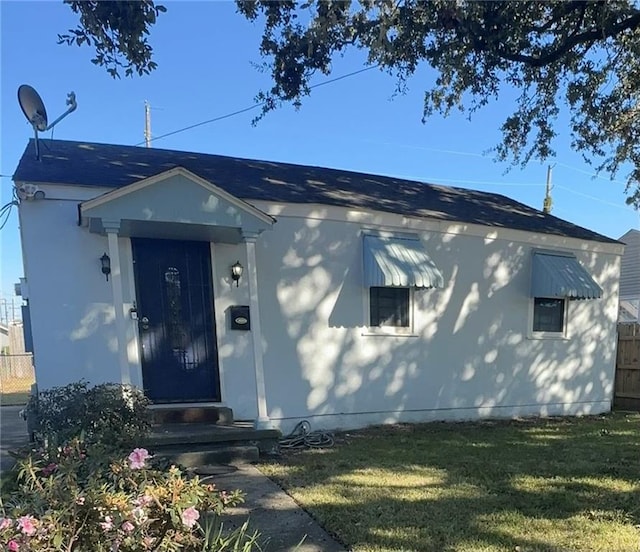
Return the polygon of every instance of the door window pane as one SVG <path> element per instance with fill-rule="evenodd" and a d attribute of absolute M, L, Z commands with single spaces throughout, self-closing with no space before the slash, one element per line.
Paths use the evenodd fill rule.
<path fill-rule="evenodd" d="M 178 269 L 174 267 L 168 267 L 164 275 L 167 305 L 166 314 L 166 326 L 169 342 L 174 358 L 181 364 L 184 369 L 190 369 L 193 364 L 188 357 L 185 347 L 187 340 L 187 332 L 183 321 L 181 284 L 180 273 Z"/>

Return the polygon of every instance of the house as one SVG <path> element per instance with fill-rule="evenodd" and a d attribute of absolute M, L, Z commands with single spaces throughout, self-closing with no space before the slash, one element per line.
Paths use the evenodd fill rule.
<path fill-rule="evenodd" d="M 623 244 L 496 194 L 323 168 L 158 149 L 43 139 L 38 160 L 31 140 L 13 177 L 20 196 L 19 216 L 38 385 L 42 390 L 84 378 L 93 384 L 115 380 L 142 387 L 157 405 L 221 404 L 232 408 L 236 419 L 254 420 L 256 427 L 277 427 L 286 432 L 304 418 L 315 428 L 353 428 L 375 423 L 545 415 L 602 413 L 610 410 L 614 378 L 619 273 Z"/>
<path fill-rule="evenodd" d="M 618 239 L 626 245 L 624 253 L 621 260 L 620 279 L 620 287 L 619 291 L 620 299 L 620 303 L 619 322 L 640 322 L 640 230 L 631 229 Z"/>

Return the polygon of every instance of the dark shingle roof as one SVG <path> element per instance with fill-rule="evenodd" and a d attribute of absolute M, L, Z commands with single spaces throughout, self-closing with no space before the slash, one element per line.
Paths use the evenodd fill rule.
<path fill-rule="evenodd" d="M 493 227 L 502 227 L 608 243 L 616 241 L 537 210 L 502 195 L 340 170 L 275 162 L 252 160 L 215 155 L 149 148 L 56 140 L 40 140 L 41 162 L 35 159 L 34 141 L 30 140 L 14 175 L 15 181 L 119 188 L 178 166 L 182 166 L 239 198 L 247 200 L 262 200 L 295 203 L 311 203 L 369 209 L 437 220 L 478 224 Z"/>

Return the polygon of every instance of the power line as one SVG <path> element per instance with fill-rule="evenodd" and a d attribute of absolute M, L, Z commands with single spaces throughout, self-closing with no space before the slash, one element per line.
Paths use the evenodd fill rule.
<path fill-rule="evenodd" d="M 603 176 L 596 172 L 592 172 L 584 170 L 574 166 L 568 165 L 561 162 L 556 163 L 556 164 L 563 167 L 586 175 L 609 182 L 620 184 L 626 184 L 625 182 L 618 180 L 610 179 Z"/>
<path fill-rule="evenodd" d="M 600 203 L 632 212 L 636 212 L 633 208 L 628 205 L 624 204 L 619 204 L 607 201 L 592 195 L 586 194 L 561 185 L 557 185 L 558 188 L 573 194 L 587 198 Z"/>
<path fill-rule="evenodd" d="M 13 200 L 12 202 L 8 203 L 0 209 L 0 230 L 4 229 L 9 220 L 13 206 L 18 204 Z"/>
<path fill-rule="evenodd" d="M 155 137 L 151 138 L 151 142 L 154 142 L 158 140 L 208 124 L 232 117 L 252 110 L 265 105 L 266 101 L 262 101 L 242 109 L 204 121 Z M 380 66 L 378 65 L 374 65 L 327 80 L 310 86 L 309 89 L 313 89 L 345 79 L 371 70 Z M 144 141 L 134 144 L 137 146 L 144 144 Z"/>
<path fill-rule="evenodd" d="M 265 102 L 261 102 L 253 105 L 222 116 L 217 117 L 188 126 L 159 136 L 151 138 L 150 142 L 154 142 L 161 139 L 201 126 L 222 120 L 251 110 L 264 105 Z M 135 144 L 137 146 L 144 144 L 146 142 L 142 141 Z"/>
<path fill-rule="evenodd" d="M 385 142 L 370 140 L 366 140 L 366 142 L 387 146 L 395 146 L 408 149 L 412 149 L 426 151 L 456 155 L 475 157 L 485 158 L 489 159 L 487 155 L 479 153 L 445 149 L 435 148 L 426 146 L 422 146 L 405 144 L 390 142 Z"/>
<path fill-rule="evenodd" d="M 488 154 L 473 152 L 445 149 L 423 146 L 389 142 L 384 142 L 369 140 L 366 142 L 389 146 L 393 146 L 410 149 L 429 151 L 454 155 L 477 157 L 489 159 Z M 592 172 L 561 162 L 557 162 L 553 164 L 583 174 L 608 182 L 619 184 L 627 184 L 623 181 L 608 178 L 597 173 Z"/>

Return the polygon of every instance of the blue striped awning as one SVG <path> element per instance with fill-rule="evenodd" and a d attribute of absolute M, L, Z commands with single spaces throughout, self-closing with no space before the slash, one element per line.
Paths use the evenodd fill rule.
<path fill-rule="evenodd" d="M 573 254 L 560 252 L 542 251 L 534 251 L 532 272 L 531 297 L 560 298 L 583 299 L 593 299 L 602 297 L 602 288 L 596 283 L 588 272 L 579 262 Z"/>
<path fill-rule="evenodd" d="M 370 287 L 401 287 L 440 288 L 444 286 L 444 281 L 441 273 L 427 254 L 420 240 L 408 238 L 387 238 L 364 235 L 364 268 L 365 286 Z"/>

